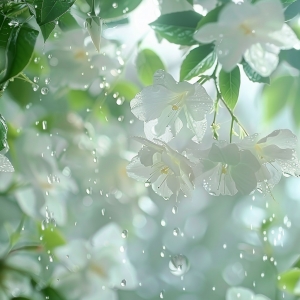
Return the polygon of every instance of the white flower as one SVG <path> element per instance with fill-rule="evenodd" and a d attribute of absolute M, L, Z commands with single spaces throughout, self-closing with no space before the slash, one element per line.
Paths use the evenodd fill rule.
<path fill-rule="evenodd" d="M 185 82 L 176 82 L 171 75 L 162 70 L 158 70 L 154 75 L 153 80 L 153 85 L 145 88 L 130 102 L 132 113 L 139 119 L 145 122 L 145 133 L 147 138 L 151 140 L 155 138 L 159 138 L 166 142 L 172 139 L 181 129 L 183 125 L 179 116 L 181 112 L 184 112 L 189 129 L 193 132 L 196 141 L 200 141 L 203 137 L 207 126 L 205 116 L 212 108 L 213 101 L 202 86 L 198 83 L 192 84 Z"/>
<path fill-rule="evenodd" d="M 173 194 L 177 195 L 180 190 L 186 195 L 190 195 L 194 187 L 194 175 L 192 167 L 193 164 L 185 157 L 172 149 L 164 143 L 158 140 L 154 143 L 143 138 L 136 137 L 135 139 L 145 145 L 139 152 L 137 156 L 135 156 L 127 167 L 127 172 L 129 176 L 139 181 L 142 181 L 148 184 L 152 184 L 152 188 L 156 193 L 165 198 L 169 198 Z"/>
<path fill-rule="evenodd" d="M 279 0 L 261 0 L 252 4 L 246 1 L 238 4 L 230 3 L 222 10 L 217 23 L 209 23 L 200 28 L 195 34 L 194 38 L 202 43 L 210 43 L 216 40 L 216 51 L 220 62 L 224 70 L 230 71 L 240 62 L 243 57 L 256 72 L 263 76 L 269 76 L 276 67 L 278 63 L 278 53 L 283 49 L 300 48 L 300 42 L 290 27 L 284 23 L 284 19 L 283 8 Z"/>
<path fill-rule="evenodd" d="M 7 157 L 1 154 L 0 155 L 0 172 L 14 172 L 14 168 L 10 162 Z"/>
<path fill-rule="evenodd" d="M 256 295 L 250 290 L 245 288 L 239 287 L 233 287 L 229 289 L 228 288 L 226 295 L 226 300 L 270 300 L 270 299 L 262 295 Z"/>
<path fill-rule="evenodd" d="M 284 176 L 300 176 L 300 164 L 295 150 L 297 143 L 297 137 L 288 129 L 274 130 L 272 133 L 263 138 L 256 134 L 244 138 L 238 145 L 242 149 L 246 149 L 252 152 L 252 154 L 256 157 L 260 164 L 260 168 L 256 175 L 259 182 L 261 182 L 259 188 L 264 191 L 269 189 L 279 182 L 282 172 Z"/>
<path fill-rule="evenodd" d="M 67 245 L 55 249 L 55 254 L 65 267 L 58 268 L 55 272 L 55 277 L 61 279 L 55 283 L 55 287 L 68 299 L 73 300 L 94 300 L 98 299 L 105 300 L 112 300 L 117 299 L 117 294 L 114 288 L 125 289 L 134 289 L 137 285 L 137 281 L 135 271 L 128 259 L 125 250 L 125 241 L 121 236 L 122 231 L 120 227 L 114 223 L 110 223 L 96 232 L 92 238 L 90 243 L 84 240 L 73 240 Z"/>
<path fill-rule="evenodd" d="M 218 196 L 220 195 L 235 195 L 238 191 L 242 194 L 248 194 L 255 190 L 257 186 L 257 182 L 255 172 L 259 170 L 260 166 L 254 155 L 249 151 L 240 151 L 236 144 L 229 144 L 225 141 L 219 141 L 218 143 L 214 143 L 210 149 L 206 150 L 194 150 L 190 157 L 193 157 L 193 161 L 198 160 L 199 164 L 197 167 L 197 181 L 199 180 L 203 182 L 204 188 L 212 195 Z"/>

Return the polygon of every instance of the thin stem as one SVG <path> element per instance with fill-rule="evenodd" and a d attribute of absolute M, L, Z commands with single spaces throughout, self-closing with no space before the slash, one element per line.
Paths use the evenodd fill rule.
<path fill-rule="evenodd" d="M 216 74 L 217 66 L 216 67 L 212 75 L 213 81 L 214 79 L 214 84 L 216 89 L 217 95 L 217 101 L 221 100 L 224 105 L 229 113 L 231 117 L 232 121 L 231 119 L 230 139 L 230 143 L 232 139 L 233 129 L 234 122 L 236 122 L 246 135 L 247 136 L 249 135 L 244 127 L 224 100 L 220 92 L 218 87 Z"/>
<path fill-rule="evenodd" d="M 230 133 L 230 144 L 232 142 L 233 128 L 234 123 L 234 119 L 233 116 L 231 120 Z"/>

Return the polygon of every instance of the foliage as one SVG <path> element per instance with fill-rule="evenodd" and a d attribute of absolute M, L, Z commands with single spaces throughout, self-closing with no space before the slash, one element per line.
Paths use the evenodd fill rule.
<path fill-rule="evenodd" d="M 118 299 L 223 299 L 234 300 L 242 293 L 243 299 L 279 299 L 283 293 L 288 300 L 300 295 L 300 280 L 299 259 L 292 266 L 289 262 L 300 253 L 297 246 L 299 197 L 297 178 L 279 183 L 281 176 L 299 176 L 300 165 L 296 152 L 296 136 L 288 129 L 271 130 L 275 122 L 284 123 L 281 127 L 300 129 L 300 114 L 299 41 L 297 37 L 300 9 L 300 0 L 249 1 L 238 5 L 228 0 L 218 1 L 196 0 L 161 0 L 157 5 L 145 0 L 4 0 L 0 5 L 0 299 L 39 300 L 43 299 L 66 300 L 91 299 L 95 296 L 104 300 Z M 248 133 L 246 127 L 256 130 L 261 120 L 267 125 L 268 133 L 261 135 Z M 252 112 L 253 97 L 262 114 Z M 254 11 L 252 24 L 247 18 L 249 11 L 246 6 Z M 236 17 L 227 12 L 238 7 Z M 143 145 L 137 155 L 136 140 Z M 214 201 L 213 196 L 223 197 L 224 201 Z"/>

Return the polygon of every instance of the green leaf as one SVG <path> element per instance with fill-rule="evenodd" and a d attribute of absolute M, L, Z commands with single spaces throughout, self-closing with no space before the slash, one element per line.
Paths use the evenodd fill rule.
<path fill-rule="evenodd" d="M 292 19 L 298 15 L 300 11 L 300 1 L 294 1 L 282 0 L 282 2 L 284 1 L 288 3 L 282 3 L 289 6 L 285 9 L 284 14 L 286 22 L 287 21 Z M 290 3 L 292 5 L 289 5 Z"/>
<path fill-rule="evenodd" d="M 157 54 L 153 51 L 149 49 L 145 49 L 141 51 L 138 54 L 136 61 L 136 65 L 139 78 L 144 85 L 151 85 L 153 81 L 153 76 L 155 72 L 159 69 L 165 69 L 165 67 L 163 63 Z"/>
<path fill-rule="evenodd" d="M 129 100 L 133 99 L 138 92 L 139 92 L 139 88 L 133 83 L 129 81 L 125 81 L 125 80 L 123 81 L 119 81 L 114 87 L 112 92 L 118 94 L 118 97 L 123 97 L 126 99 L 124 100 Z"/>
<path fill-rule="evenodd" d="M 254 82 L 265 83 L 270 84 L 270 77 L 263 77 L 252 69 L 250 65 L 244 60 L 242 60 L 243 69 L 245 73 L 250 80 Z"/>
<path fill-rule="evenodd" d="M 41 290 L 41 291 L 46 298 L 46 299 L 57 300 L 64 300 L 66 299 L 62 297 L 56 290 L 51 287 L 49 287 L 49 286 L 45 288 Z"/>
<path fill-rule="evenodd" d="M 40 28 L 45 42 L 47 40 L 54 29 L 56 24 L 53 22 L 52 22 L 45 24 L 40 26 Z"/>
<path fill-rule="evenodd" d="M 2 15 L 0 13 L 0 77 L 4 75 L 3 72 L 5 70 L 6 66 L 6 57 L 5 59 L 7 49 L 8 41 L 10 37 L 13 27 L 9 26 L 10 19 L 6 18 Z"/>
<path fill-rule="evenodd" d="M 295 95 L 293 99 L 291 99 L 292 103 L 292 111 L 293 119 L 295 124 L 299 129 L 300 125 L 300 116 L 299 111 L 300 113 L 300 91 L 299 76 L 296 80 L 295 78 L 295 85 L 297 86 L 296 88 L 297 90 Z M 300 261 L 299 263 L 299 269 L 300 267 Z"/>
<path fill-rule="evenodd" d="M 194 5 L 193 0 L 186 0 L 189 4 L 193 5 L 193 3 Z"/>
<path fill-rule="evenodd" d="M 0 81 L 2 83 L 18 75 L 23 71 L 30 61 L 33 53 L 37 37 L 39 32 L 35 30 L 30 27 L 24 26 L 15 27 L 11 30 L 9 38 L 7 42 L 6 49 L 6 71 L 4 75 Z"/>
<path fill-rule="evenodd" d="M 67 12 L 59 18 L 58 25 L 61 30 L 65 32 L 68 31 L 78 28 L 80 28 L 77 22 L 70 12 Z"/>
<path fill-rule="evenodd" d="M 292 49 L 288 50 L 283 50 L 281 51 L 279 56 L 280 60 L 284 60 L 290 64 L 293 67 L 299 70 L 300 70 L 300 51 L 295 49 Z"/>
<path fill-rule="evenodd" d="M 223 70 L 220 71 L 219 78 L 219 83 L 220 91 L 222 95 L 224 100 L 231 110 L 233 110 L 238 100 L 240 84 L 240 71 L 238 66 L 236 66 L 232 71 L 228 73 Z"/>
<path fill-rule="evenodd" d="M 50 226 L 42 230 L 40 227 L 40 235 L 41 235 L 43 239 L 42 240 L 44 246 L 46 250 L 50 250 L 51 251 L 55 248 L 59 246 L 67 244 L 66 243 L 66 242 L 60 231 L 55 227 L 54 226 Z"/>
<path fill-rule="evenodd" d="M 107 1 L 99 0 L 95 0 L 95 6 L 99 6 L 100 8 L 100 17 L 107 20 L 108 19 L 112 19 L 116 18 L 123 17 L 128 13 L 134 10 L 142 1 L 143 0 L 105 0 Z"/>
<path fill-rule="evenodd" d="M 99 53 L 100 51 L 100 45 L 102 29 L 102 20 L 101 18 L 96 16 L 91 16 L 93 17 L 89 17 L 86 19 L 85 26 L 90 35 L 94 45 Z"/>
<path fill-rule="evenodd" d="M 169 42 L 181 45 L 185 45 L 190 46 L 199 43 L 194 40 L 193 36 L 195 31 L 196 26 L 202 17 L 201 15 L 193 11 L 181 11 L 183 12 L 178 12 L 167 14 L 161 16 L 153 22 L 149 24 L 152 28 L 164 38 L 168 40 Z"/>
<path fill-rule="evenodd" d="M 66 12 L 68 11 L 75 1 L 76 0 L 65 0 L 61 1 L 53 0 L 34 0 L 33 3 L 36 13 L 36 18 L 37 22 L 40 26 L 45 24 L 48 23 L 55 21 Z"/>
<path fill-rule="evenodd" d="M 7 136 L 8 128 L 5 120 L 3 116 L 0 113 L 0 151 L 1 151 L 6 148 L 7 148 Z"/>
<path fill-rule="evenodd" d="M 218 20 L 219 13 L 220 13 L 224 6 L 225 5 L 220 5 L 211 11 L 199 21 L 196 27 L 196 30 L 198 30 L 203 26 L 206 24 L 213 22 L 217 22 Z"/>
<path fill-rule="evenodd" d="M 264 117 L 266 121 L 269 121 L 275 117 L 284 107 L 287 103 L 295 98 L 296 92 L 296 85 L 295 78 L 291 76 L 280 77 L 275 79 L 270 86 L 265 86 L 262 93 L 263 97 L 264 105 Z"/>
<path fill-rule="evenodd" d="M 193 78 L 204 72 L 210 68 L 211 67 L 212 67 L 216 59 L 216 55 L 214 51 L 213 50 L 213 46 L 209 44 L 210 45 L 206 45 L 200 46 L 190 51 L 184 60 L 181 66 L 180 73 L 180 80 L 188 80 Z"/>
<path fill-rule="evenodd" d="M 298 268 L 294 268 L 292 269 L 280 274 L 280 278 L 278 281 L 278 287 L 283 290 L 287 291 L 294 294 L 295 293 L 295 289 L 299 280 L 300 280 L 300 269 Z"/>

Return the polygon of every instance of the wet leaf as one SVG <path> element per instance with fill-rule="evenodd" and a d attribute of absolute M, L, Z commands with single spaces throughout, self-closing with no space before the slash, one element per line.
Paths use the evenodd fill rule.
<path fill-rule="evenodd" d="M 196 30 L 198 30 L 203 26 L 206 24 L 213 22 L 217 22 L 219 14 L 223 8 L 224 6 L 225 5 L 220 5 L 211 11 L 199 21 L 196 27 Z"/>
<path fill-rule="evenodd" d="M 237 103 L 239 94 L 240 82 L 240 71 L 238 66 L 228 73 L 223 70 L 220 71 L 219 78 L 219 83 L 220 91 L 224 99 L 224 100 L 232 111 L 235 107 Z"/>
<path fill-rule="evenodd" d="M 99 17 L 93 16 L 86 19 L 85 26 L 90 35 L 93 42 L 98 52 L 100 52 L 100 47 L 102 28 L 102 19 Z"/>
<path fill-rule="evenodd" d="M 252 69 L 250 65 L 244 60 L 242 61 L 243 69 L 244 71 L 247 76 L 250 80 L 254 82 L 265 83 L 270 84 L 270 77 L 263 77 Z"/>
<path fill-rule="evenodd" d="M 183 11 L 181 12 L 177 12 L 163 15 L 153 22 L 149 24 L 152 28 L 164 38 L 168 40 L 169 42 L 181 45 L 185 45 L 189 46 L 191 45 L 198 44 L 198 42 L 194 40 L 193 36 L 195 31 L 196 26 L 202 17 L 201 15 L 193 11 Z"/>
<path fill-rule="evenodd" d="M 138 54 L 136 61 L 136 65 L 139 78 L 144 85 L 151 85 L 153 81 L 153 76 L 155 72 L 159 69 L 165 69 L 165 67 L 163 63 L 157 54 L 153 51 L 149 49 L 145 49 L 141 51 Z"/>
<path fill-rule="evenodd" d="M 181 66 L 180 73 L 180 80 L 188 80 L 201 74 L 207 70 L 211 67 L 212 67 L 216 59 L 216 55 L 213 49 L 212 45 L 204 45 L 191 50 L 184 60 Z"/>
<path fill-rule="evenodd" d="M 299 292 L 295 293 L 295 289 L 300 279 L 300 269 L 298 268 L 294 268 L 292 269 L 280 274 L 280 278 L 278 281 L 278 287 L 293 294 L 297 294 L 298 295 L 300 294 Z"/>
<path fill-rule="evenodd" d="M 55 248 L 62 245 L 66 244 L 66 242 L 63 236 L 59 230 L 56 227 L 50 226 L 42 230 L 40 228 L 40 233 L 43 238 L 42 241 L 44 246 L 46 250 L 50 250 L 51 251 Z"/>

